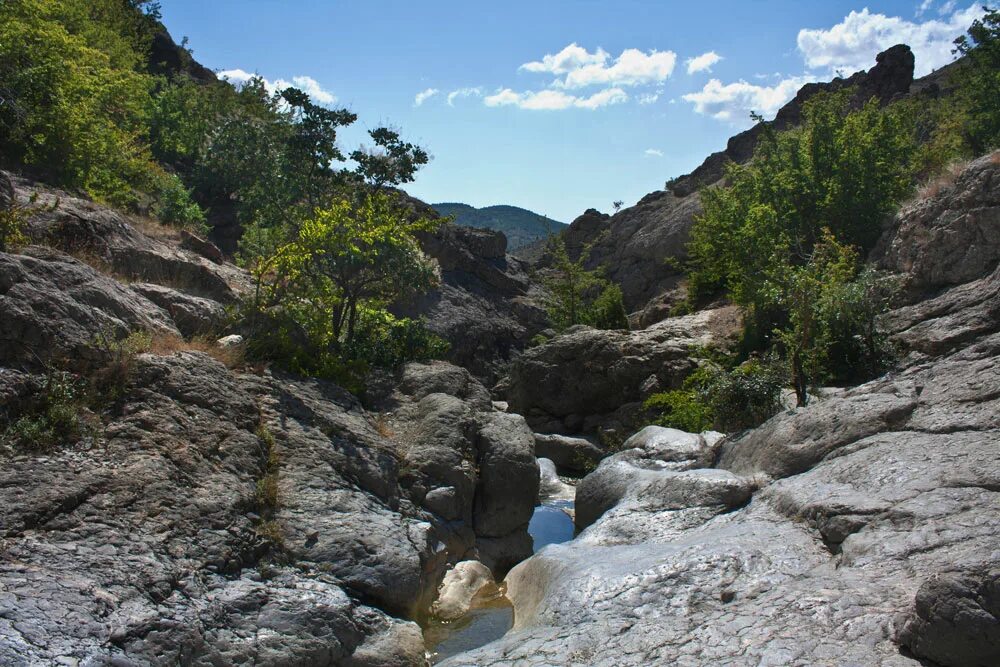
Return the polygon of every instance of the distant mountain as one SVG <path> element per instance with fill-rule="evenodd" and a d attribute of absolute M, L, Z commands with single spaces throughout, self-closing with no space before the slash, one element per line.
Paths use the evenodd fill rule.
<path fill-rule="evenodd" d="M 559 232 L 566 226 L 565 224 L 522 208 L 506 205 L 499 205 L 477 208 L 461 203 L 440 203 L 431 205 L 441 216 L 455 216 L 456 224 L 478 228 L 484 228 L 503 232 L 508 240 L 508 250 L 512 252 Z"/>

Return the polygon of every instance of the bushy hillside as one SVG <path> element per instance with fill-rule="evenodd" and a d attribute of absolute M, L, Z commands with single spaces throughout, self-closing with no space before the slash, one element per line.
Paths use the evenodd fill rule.
<path fill-rule="evenodd" d="M 504 233 L 508 240 L 508 250 L 516 251 L 562 230 L 565 224 L 523 208 L 507 205 L 497 205 L 477 209 L 469 205 L 460 203 L 440 203 L 431 205 L 443 216 L 455 216 L 455 223 L 465 226 L 490 229 Z"/>

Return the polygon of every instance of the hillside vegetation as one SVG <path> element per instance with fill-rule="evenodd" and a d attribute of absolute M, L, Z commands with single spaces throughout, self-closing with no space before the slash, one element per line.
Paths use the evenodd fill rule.
<path fill-rule="evenodd" d="M 547 217 L 519 207 L 506 205 L 497 205 L 479 208 L 460 203 L 439 203 L 431 205 L 441 216 L 453 216 L 457 224 L 472 227 L 489 229 L 502 232 L 508 238 L 508 251 L 516 251 L 535 242 L 549 237 L 560 232 L 564 228 L 565 224 Z"/>

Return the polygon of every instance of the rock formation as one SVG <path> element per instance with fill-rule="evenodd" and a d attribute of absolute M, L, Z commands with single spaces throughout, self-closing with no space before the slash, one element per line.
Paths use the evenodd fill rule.
<path fill-rule="evenodd" d="M 508 594 L 515 606 L 516 629 L 498 642 L 445 662 L 449 665 L 845 664 L 987 666 L 1000 660 L 1000 553 L 996 549 L 1000 518 L 1000 258 L 996 244 L 998 161 L 996 154 L 975 161 L 933 197 L 905 206 L 887 230 L 875 261 L 905 273 L 911 301 L 889 314 L 888 322 L 909 353 L 898 369 L 879 379 L 778 414 L 759 428 L 726 439 L 653 428 L 640 432 L 578 485 L 577 525 L 589 526 L 574 542 L 551 546 L 515 568 L 508 577 Z M 963 265 L 948 264 L 956 254 L 969 257 Z"/>

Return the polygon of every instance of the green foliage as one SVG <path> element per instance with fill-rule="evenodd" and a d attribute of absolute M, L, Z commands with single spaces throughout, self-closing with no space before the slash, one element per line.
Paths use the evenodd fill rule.
<path fill-rule="evenodd" d="M 774 294 L 774 305 L 788 315 L 787 324 L 776 332 L 778 341 L 788 360 L 791 382 L 800 406 L 808 402 L 808 389 L 826 381 L 846 381 L 870 378 L 884 370 L 890 357 L 886 339 L 877 329 L 877 319 L 887 308 L 893 291 L 891 282 L 869 269 L 859 277 L 857 273 L 858 253 L 851 247 L 838 243 L 831 234 L 825 233 L 807 264 L 789 269 L 785 279 Z"/>
<path fill-rule="evenodd" d="M 376 188 L 399 185 L 413 181 L 417 170 L 423 165 L 427 164 L 430 158 L 427 152 L 418 146 L 402 141 L 397 131 L 387 128 L 381 127 L 368 132 L 374 143 L 374 148 L 363 148 L 353 152 L 350 157 L 358 164 L 356 172 L 359 177 Z"/>
<path fill-rule="evenodd" d="M 8 162 L 36 167 L 61 185 L 84 188 L 95 196 L 120 205 L 133 201 L 132 185 L 145 183 L 153 167 L 143 138 L 153 80 L 141 67 L 150 39 L 149 26 L 132 4 L 114 0 L 12 0 L 0 4 L 0 97 L 0 152 Z"/>
<path fill-rule="evenodd" d="M 268 319 L 258 328 L 250 351 L 279 359 L 294 369 L 340 380 L 354 386 L 370 365 L 391 366 L 408 359 L 430 358 L 442 355 L 446 348 L 442 340 L 426 331 L 420 322 L 392 317 L 387 308 L 398 299 L 424 291 L 437 283 L 436 265 L 422 253 L 414 234 L 434 230 L 438 221 L 414 216 L 390 193 L 369 192 L 360 203 L 346 199 L 335 201 L 303 222 L 291 240 L 280 242 L 256 232 L 250 239 L 256 246 L 243 258 L 258 284 L 250 315 L 259 319 L 266 313 Z"/>
<path fill-rule="evenodd" d="M 967 65 L 960 73 L 961 95 L 967 105 L 968 113 L 963 129 L 965 138 L 974 154 L 980 154 L 989 149 L 1000 146 L 1000 71 L 1000 11 L 994 8 L 984 7 L 986 13 L 982 18 L 974 21 L 967 34 L 956 39 L 956 51 L 967 58 Z"/>
<path fill-rule="evenodd" d="M 706 403 L 701 395 L 694 391 L 681 389 L 658 393 L 651 396 L 645 401 L 643 407 L 647 410 L 659 414 L 653 423 L 663 426 L 678 429 L 692 433 L 698 433 L 711 429 L 714 421 L 714 416 L 710 405 Z"/>
<path fill-rule="evenodd" d="M 804 123 L 800 128 L 779 133 L 765 132 L 751 164 L 730 166 L 727 172 L 728 187 L 709 188 L 701 194 L 705 210 L 692 229 L 690 290 L 695 300 L 724 289 L 753 315 L 767 316 L 760 310 L 785 268 L 805 263 L 824 228 L 831 230 L 837 241 L 869 250 L 880 233 L 882 221 L 912 188 L 914 137 L 909 115 L 896 108 L 880 109 L 874 99 L 856 111 L 848 111 L 849 91 L 813 97 L 804 107 Z"/>
<path fill-rule="evenodd" d="M 603 278 L 600 271 L 587 270 L 584 265 L 588 256 L 586 250 L 577 261 L 570 260 L 562 236 L 554 236 L 549 239 L 548 250 L 552 258 L 552 269 L 541 281 L 548 291 L 545 307 L 551 324 L 555 329 L 560 331 L 577 324 L 585 324 L 603 329 L 628 329 L 628 322 L 620 287 Z"/>
<path fill-rule="evenodd" d="M 25 209 L 14 203 L 10 206 L 0 209 L 0 252 L 10 252 L 27 243 L 28 239 L 24 233 L 27 221 L 27 214 Z"/>
<path fill-rule="evenodd" d="M 185 187 L 178 176 L 171 174 L 167 174 L 162 177 L 157 196 L 157 202 L 153 211 L 160 221 L 167 224 L 201 231 L 205 231 L 205 214 L 201 207 L 191 199 L 191 190 Z"/>
<path fill-rule="evenodd" d="M 752 358 L 730 371 L 718 373 L 708 392 L 715 417 L 715 425 L 721 431 L 730 432 L 757 426 L 781 410 L 781 390 L 785 386 L 786 374 L 784 367 L 773 358 L 762 359 Z"/>
<path fill-rule="evenodd" d="M 73 443 L 83 437 L 88 425 L 85 415 L 87 398 L 86 383 L 79 377 L 68 372 L 50 370 L 45 379 L 45 383 L 35 406 L 4 429 L 0 437 L 0 445 L 31 451 L 48 451 L 61 444 Z"/>
<path fill-rule="evenodd" d="M 702 365 L 684 380 L 682 388 L 652 395 L 644 402 L 644 408 L 651 413 L 656 424 L 695 433 L 715 428 L 725 433 L 754 427 L 764 422 L 780 409 L 780 397 L 786 374 L 784 366 L 773 355 L 763 360 L 755 357 L 733 367 L 731 359 L 712 354 L 700 353 Z"/>

